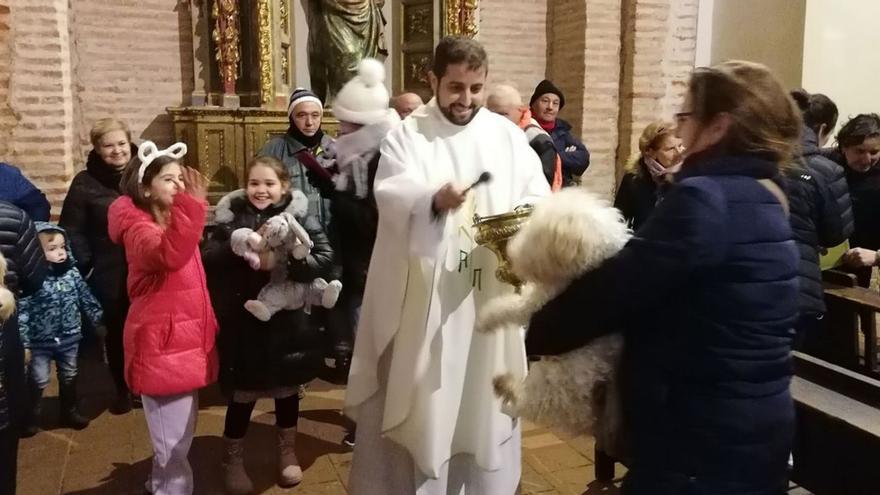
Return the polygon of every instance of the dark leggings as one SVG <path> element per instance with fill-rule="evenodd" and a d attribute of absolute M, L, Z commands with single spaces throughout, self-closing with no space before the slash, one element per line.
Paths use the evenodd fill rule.
<path fill-rule="evenodd" d="M 14 495 L 16 492 L 17 457 L 19 438 L 19 432 L 17 428 L 10 425 L 0 431 L 0 495 Z"/>
<path fill-rule="evenodd" d="M 251 414 L 255 406 L 255 402 L 245 403 L 230 401 L 226 412 L 225 423 L 224 436 L 233 439 L 239 439 L 244 437 L 246 433 L 250 422 Z M 275 405 L 276 425 L 280 428 L 291 428 L 297 426 L 299 411 L 299 397 L 296 393 L 288 397 L 280 399 L 275 399 Z"/>
<path fill-rule="evenodd" d="M 117 393 L 121 395 L 128 393 L 128 388 L 125 381 L 124 368 L 123 332 L 128 306 L 127 304 L 115 303 L 105 313 L 105 324 L 107 328 L 107 334 L 105 338 L 105 346 L 108 364 L 116 389 Z"/>

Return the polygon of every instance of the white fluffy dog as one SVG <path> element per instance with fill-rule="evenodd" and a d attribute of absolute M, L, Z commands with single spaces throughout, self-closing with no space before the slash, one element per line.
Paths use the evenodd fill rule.
<path fill-rule="evenodd" d="M 507 251 L 514 273 L 524 282 L 521 293 L 499 297 L 489 302 L 480 313 L 476 323 L 479 331 L 517 331 L 528 324 L 530 316 L 582 274 L 598 266 L 621 249 L 630 237 L 630 232 L 618 210 L 579 187 L 565 189 L 549 197 L 536 206 L 530 218 L 508 244 Z M 559 428 L 573 434 L 593 433 L 612 436 L 618 427 L 619 405 L 613 378 L 622 345 L 622 336 L 616 333 L 594 340 L 584 347 L 559 356 L 545 357 L 532 364 L 525 380 L 517 384 L 512 375 L 500 375 L 494 379 L 495 393 L 502 399 L 504 412 L 515 417 L 520 416 L 544 426 Z"/>

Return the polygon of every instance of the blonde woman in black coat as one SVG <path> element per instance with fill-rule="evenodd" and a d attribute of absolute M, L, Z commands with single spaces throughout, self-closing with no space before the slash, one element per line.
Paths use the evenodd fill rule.
<path fill-rule="evenodd" d="M 89 134 L 94 148 L 89 152 L 85 168 L 74 177 L 62 207 L 60 226 L 67 231 L 78 269 L 85 277 L 104 309 L 107 332 L 105 343 L 107 359 L 117 392 L 116 402 L 109 408 L 112 414 L 124 414 L 132 408 L 132 398 L 124 379 L 124 359 L 122 343 L 123 328 L 129 304 L 126 288 L 127 266 L 123 247 L 110 241 L 107 229 L 107 212 L 111 203 L 120 196 L 120 184 L 122 172 L 136 153 L 136 146 L 132 144 L 130 130 L 125 122 L 110 118 L 97 121 Z"/>
<path fill-rule="evenodd" d="M 671 123 L 653 122 L 645 128 L 639 140 L 639 155 L 628 167 L 615 196 L 614 206 L 619 209 L 634 231 L 638 230 L 647 219 L 661 198 L 662 192 L 674 173 L 680 169 L 682 157 L 681 139 L 676 136 L 674 127 Z"/>

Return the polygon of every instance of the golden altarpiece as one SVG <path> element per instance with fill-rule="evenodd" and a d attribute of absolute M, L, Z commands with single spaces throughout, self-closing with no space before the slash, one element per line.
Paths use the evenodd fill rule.
<path fill-rule="evenodd" d="M 430 68 L 433 48 L 440 37 L 447 34 L 475 36 L 478 24 L 478 0 L 395 0 L 387 2 L 380 0 L 190 0 L 193 37 L 193 61 L 195 86 L 189 106 L 167 108 L 173 120 L 175 139 L 185 142 L 189 149 L 188 162 L 199 167 L 211 181 L 209 195 L 212 204 L 228 191 L 239 188 L 244 182 L 244 166 L 270 138 L 285 133 L 288 127 L 287 102 L 291 90 L 297 87 L 310 87 L 308 76 L 309 58 L 321 57 L 323 63 L 332 65 L 333 54 L 326 54 L 320 39 L 315 40 L 308 31 L 315 25 L 313 18 L 300 13 L 311 10 L 314 17 L 334 8 L 379 15 L 381 52 L 390 58 L 391 73 L 389 90 L 395 93 L 413 91 L 427 99 L 430 95 L 427 75 Z M 332 116 L 332 98 L 324 117 L 323 130 L 334 135 L 338 123 Z M 302 45 L 307 38 L 310 46 L 307 53 Z"/>

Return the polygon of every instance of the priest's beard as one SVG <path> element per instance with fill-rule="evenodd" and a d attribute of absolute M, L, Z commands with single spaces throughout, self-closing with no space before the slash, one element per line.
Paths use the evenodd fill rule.
<path fill-rule="evenodd" d="M 459 104 L 444 105 L 439 96 L 435 92 L 435 99 L 437 97 L 438 107 L 443 115 L 453 124 L 461 126 L 467 125 L 476 115 L 480 107 L 476 103 L 472 103 L 469 107 Z M 462 113 L 466 109 L 471 111 L 468 113 Z"/>

